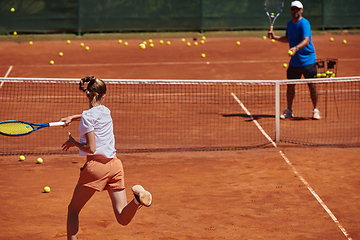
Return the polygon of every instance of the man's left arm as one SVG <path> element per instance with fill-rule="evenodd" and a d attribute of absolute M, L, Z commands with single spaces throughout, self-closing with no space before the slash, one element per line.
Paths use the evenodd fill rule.
<path fill-rule="evenodd" d="M 301 42 L 290 49 L 293 53 L 294 54 L 300 50 L 304 48 L 309 44 L 310 40 L 310 38 L 308 37 L 304 37 L 302 41 Z"/>

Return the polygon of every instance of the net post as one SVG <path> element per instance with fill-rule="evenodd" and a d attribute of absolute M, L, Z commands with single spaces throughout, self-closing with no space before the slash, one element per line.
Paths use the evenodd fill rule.
<path fill-rule="evenodd" d="M 280 140 L 280 82 L 278 81 L 276 81 L 275 86 L 275 141 L 277 144 Z"/>

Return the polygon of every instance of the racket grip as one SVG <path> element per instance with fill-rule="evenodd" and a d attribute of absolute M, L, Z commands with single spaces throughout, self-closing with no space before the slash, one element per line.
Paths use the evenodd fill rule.
<path fill-rule="evenodd" d="M 270 31 L 273 31 L 273 26 L 270 26 Z"/>
<path fill-rule="evenodd" d="M 61 126 L 65 125 L 65 122 L 51 122 L 53 123 L 49 123 L 49 125 L 50 127 L 55 126 Z"/>

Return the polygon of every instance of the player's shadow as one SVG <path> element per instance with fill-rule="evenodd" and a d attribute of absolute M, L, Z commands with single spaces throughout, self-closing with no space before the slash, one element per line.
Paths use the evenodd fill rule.
<path fill-rule="evenodd" d="M 246 121 L 259 120 L 257 119 L 268 118 L 275 118 L 275 115 L 268 115 L 264 114 L 260 115 L 252 115 L 253 119 L 250 118 L 249 115 L 245 114 L 222 114 L 223 117 L 239 117 L 246 118 Z M 292 117 L 294 118 L 285 119 L 283 120 L 294 121 L 299 121 L 314 120 L 313 118 L 309 117 Z"/>
<path fill-rule="evenodd" d="M 258 120 L 264 118 L 275 118 L 275 115 L 268 115 L 264 114 L 258 115 L 252 115 L 253 119 L 251 119 L 249 115 L 245 114 L 224 114 L 221 116 L 226 117 L 239 117 L 246 118 L 246 121 Z"/>

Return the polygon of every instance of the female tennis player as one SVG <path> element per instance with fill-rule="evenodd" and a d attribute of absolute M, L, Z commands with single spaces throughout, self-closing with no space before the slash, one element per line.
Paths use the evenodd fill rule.
<path fill-rule="evenodd" d="M 124 176 L 122 163 L 116 156 L 115 143 L 113 131 L 113 124 L 109 109 L 102 104 L 106 95 L 106 85 L 102 80 L 93 76 L 89 76 L 81 79 L 79 87 L 86 95 L 89 100 L 89 110 L 85 110 L 81 115 L 75 115 L 60 119 L 65 123 L 64 127 L 68 126 L 72 121 L 80 120 L 80 141 L 78 142 L 69 134 L 69 139 L 61 146 L 65 152 L 72 147 L 78 147 L 80 155 L 86 155 L 87 160 L 81 171 L 79 179 L 74 191 L 72 199 L 68 207 L 67 228 L 67 238 L 72 240 L 77 239 L 79 228 L 79 213 L 84 206 L 96 191 L 100 191 L 107 190 L 112 202 L 113 207 L 116 218 L 120 225 L 128 225 L 141 205 L 149 207 L 152 202 L 152 195 L 141 186 L 137 185 L 131 187 L 135 197 L 128 205 L 125 191 Z M 84 83 L 88 83 L 85 89 Z"/>

